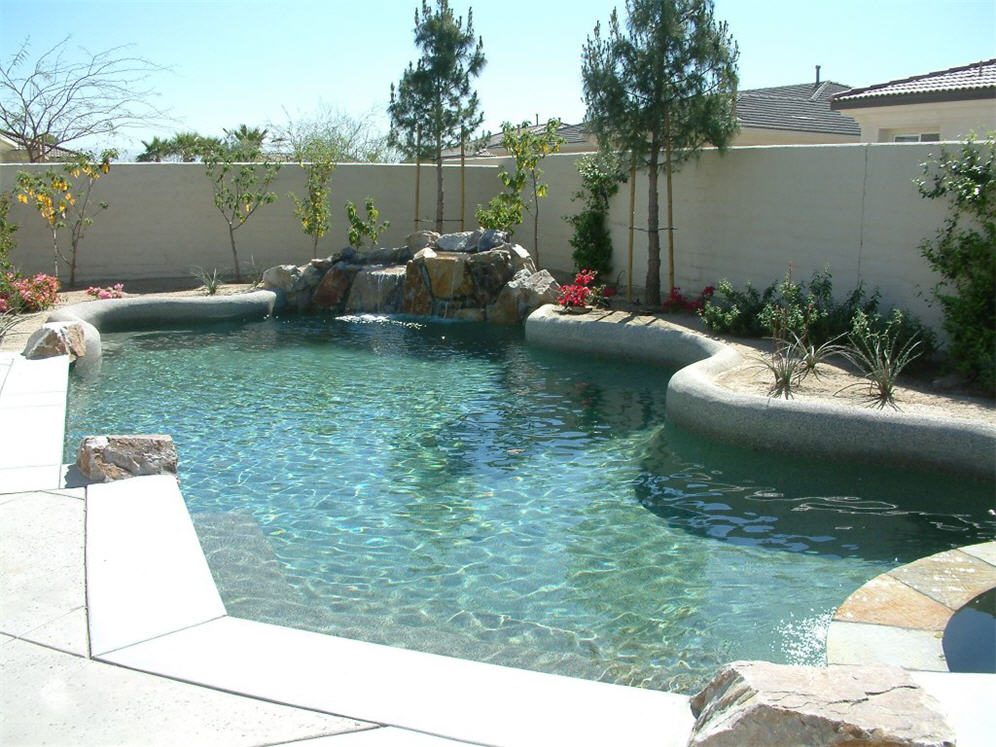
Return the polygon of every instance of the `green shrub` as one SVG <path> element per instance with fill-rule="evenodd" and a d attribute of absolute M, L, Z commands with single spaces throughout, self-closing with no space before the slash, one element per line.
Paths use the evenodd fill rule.
<path fill-rule="evenodd" d="M 718 333 L 744 337 L 772 336 L 786 341 L 794 335 L 814 349 L 852 332 L 852 321 L 859 312 L 865 315 L 874 329 L 880 330 L 885 324 L 879 313 L 880 294 L 877 289 L 868 295 L 861 283 L 840 302 L 834 299 L 831 272 L 828 267 L 814 273 L 808 284 L 794 282 L 789 271 L 783 279 L 759 291 L 748 282 L 743 291 L 736 290 L 728 280 L 721 281 L 713 298 L 706 301 L 700 315 L 709 329 Z M 903 343 L 910 339 L 919 339 L 921 353 L 927 357 L 936 349 L 936 339 L 931 330 L 915 317 L 902 312 L 896 332 Z"/>
<path fill-rule="evenodd" d="M 741 337 L 763 337 L 769 332 L 760 319 L 761 313 L 776 293 L 776 284 L 772 283 L 763 292 L 759 291 L 748 281 L 743 291 L 738 291 L 728 280 L 722 279 L 711 299 L 707 300 L 699 314 L 709 329 L 716 332 Z"/>
<path fill-rule="evenodd" d="M 580 158 L 576 164 L 582 183 L 581 189 L 573 195 L 572 200 L 581 200 L 583 204 L 582 210 L 576 215 L 563 218 L 575 228 L 569 243 L 574 249 L 572 256 L 576 270 L 592 269 L 604 277 L 610 277 L 612 269 L 612 258 L 613 250 L 608 222 L 609 200 L 618 190 L 620 182 L 627 179 L 615 154 L 601 152 Z"/>
<path fill-rule="evenodd" d="M 968 138 L 957 153 L 946 151 L 922 164 L 925 178 L 915 180 L 920 194 L 929 199 L 944 197 L 949 201 L 949 215 L 935 237 L 919 244 L 922 255 L 942 279 L 932 290 L 933 297 L 940 305 L 943 316 L 943 327 L 950 339 L 949 356 L 954 366 L 992 391 L 996 384 L 996 254 L 996 144 L 992 132 L 985 141 L 978 142 L 974 136 Z"/>
<path fill-rule="evenodd" d="M 390 222 L 386 221 L 378 224 L 379 210 L 375 207 L 373 198 L 368 196 L 365 200 L 365 209 L 367 216 L 366 220 L 359 217 L 355 204 L 351 201 L 345 202 L 345 208 L 348 224 L 348 238 L 350 246 L 358 249 L 362 248 L 364 242 L 368 237 L 372 247 L 376 247 L 376 242 L 380 234 L 389 227 Z"/>

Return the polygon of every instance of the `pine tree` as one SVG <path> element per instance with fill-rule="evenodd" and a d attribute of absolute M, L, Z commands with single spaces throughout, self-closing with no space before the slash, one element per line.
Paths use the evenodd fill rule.
<path fill-rule="evenodd" d="M 484 121 L 476 93 L 471 87 L 471 79 L 479 75 L 485 64 L 482 39 L 473 35 L 472 10 L 468 8 L 466 28 L 461 17 L 455 17 L 448 0 L 436 0 L 436 10 L 430 9 L 428 0 L 422 0 L 421 14 L 416 8 L 415 19 L 415 42 L 422 55 L 416 64 L 409 63 L 397 87 L 392 84 L 389 111 L 391 122 L 390 142 L 410 158 L 419 156 L 433 160 L 436 164 L 437 198 L 435 222 L 436 231 L 442 232 L 444 201 L 442 155 L 444 149 L 457 145 Z"/>
<path fill-rule="evenodd" d="M 607 36 L 603 39 L 599 23 L 583 49 L 582 68 L 588 127 L 605 147 L 632 151 L 648 169 L 648 268 L 646 282 L 646 302 L 657 307 L 661 302 L 658 174 L 663 150 L 667 192 L 667 226 L 669 253 L 669 286 L 675 287 L 673 210 L 671 176 L 678 167 L 708 143 L 724 150 L 737 131 L 735 109 L 738 51 L 724 23 L 714 21 L 712 0 L 626 0 L 627 15 L 625 32 L 621 29 L 616 12 L 612 11 Z"/>

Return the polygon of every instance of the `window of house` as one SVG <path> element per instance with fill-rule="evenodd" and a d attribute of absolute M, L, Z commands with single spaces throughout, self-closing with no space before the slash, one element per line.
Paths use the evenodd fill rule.
<path fill-rule="evenodd" d="M 940 139 L 939 133 L 921 133 L 917 134 L 912 134 L 894 135 L 894 142 L 938 142 Z"/>

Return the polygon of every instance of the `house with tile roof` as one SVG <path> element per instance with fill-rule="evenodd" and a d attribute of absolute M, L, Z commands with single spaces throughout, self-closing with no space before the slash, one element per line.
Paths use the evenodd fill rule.
<path fill-rule="evenodd" d="M 830 103 L 831 110 L 853 117 L 861 126 L 861 142 L 912 142 L 962 139 L 971 132 L 982 134 L 996 129 L 996 58 L 841 92 L 834 95 Z"/>
<path fill-rule="evenodd" d="M 733 141 L 733 146 L 754 145 L 816 144 L 859 142 L 860 128 L 857 122 L 849 116 L 831 110 L 829 104 L 832 96 L 851 89 L 846 85 L 829 81 L 822 82 L 817 78 L 816 82 L 746 90 L 738 92 L 736 108 L 740 131 Z M 560 150 L 561 153 L 591 152 L 597 149 L 597 143 L 581 124 L 561 125 L 557 132 L 565 141 Z M 481 149 L 472 154 L 468 152 L 467 157 L 482 158 L 506 156 L 507 152 L 501 146 L 501 133 L 490 137 Z M 444 159 L 459 158 L 459 149 L 450 149 L 444 152 Z M 540 133 L 546 125 L 537 124 L 529 128 Z"/>
<path fill-rule="evenodd" d="M 830 102 L 833 96 L 850 88 L 846 85 L 830 81 L 820 81 L 818 75 L 815 82 L 738 91 L 736 109 L 740 130 L 732 144 L 736 146 L 757 145 L 814 144 L 858 142 L 860 137 L 860 128 L 855 119 L 830 109 Z"/>
<path fill-rule="evenodd" d="M 584 129 L 582 124 L 561 124 L 556 133 L 565 141 L 560 148 L 559 153 L 576 153 L 591 152 L 598 149 L 595 141 Z M 491 135 L 483 144 L 477 144 L 476 150 L 472 153 L 468 147 L 465 158 L 486 158 L 507 156 L 508 152 L 501 145 L 503 134 L 499 132 Z M 460 155 L 460 148 L 451 148 L 443 151 L 443 158 L 447 160 L 458 159 Z M 537 123 L 526 128 L 535 134 L 540 134 L 545 130 L 546 124 Z"/>

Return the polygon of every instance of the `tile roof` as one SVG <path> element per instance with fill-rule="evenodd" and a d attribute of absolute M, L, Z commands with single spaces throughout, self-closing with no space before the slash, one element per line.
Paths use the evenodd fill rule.
<path fill-rule="evenodd" d="M 808 83 L 738 91 L 737 97 L 737 116 L 742 127 L 788 130 L 859 136 L 860 128 L 855 120 L 830 109 L 830 101 L 833 96 L 849 89 L 846 85 L 829 81 L 819 83 Z"/>
<path fill-rule="evenodd" d="M 934 95 L 943 95 L 946 99 L 991 97 L 996 96 L 996 58 L 965 65 L 859 88 L 854 88 L 834 96 L 832 105 L 836 108 L 850 103 L 885 97 L 922 97 Z"/>
<path fill-rule="evenodd" d="M 557 130 L 557 134 L 565 140 L 566 144 L 581 143 L 588 142 L 588 138 L 583 128 L 583 124 L 578 124 L 570 125 L 562 123 Z M 483 148 L 488 149 L 497 148 L 501 147 L 503 134 L 499 132 L 492 135 Z M 542 133 L 546 127 L 546 123 L 536 125 L 532 125 L 527 128 L 530 132 L 537 134 Z"/>

